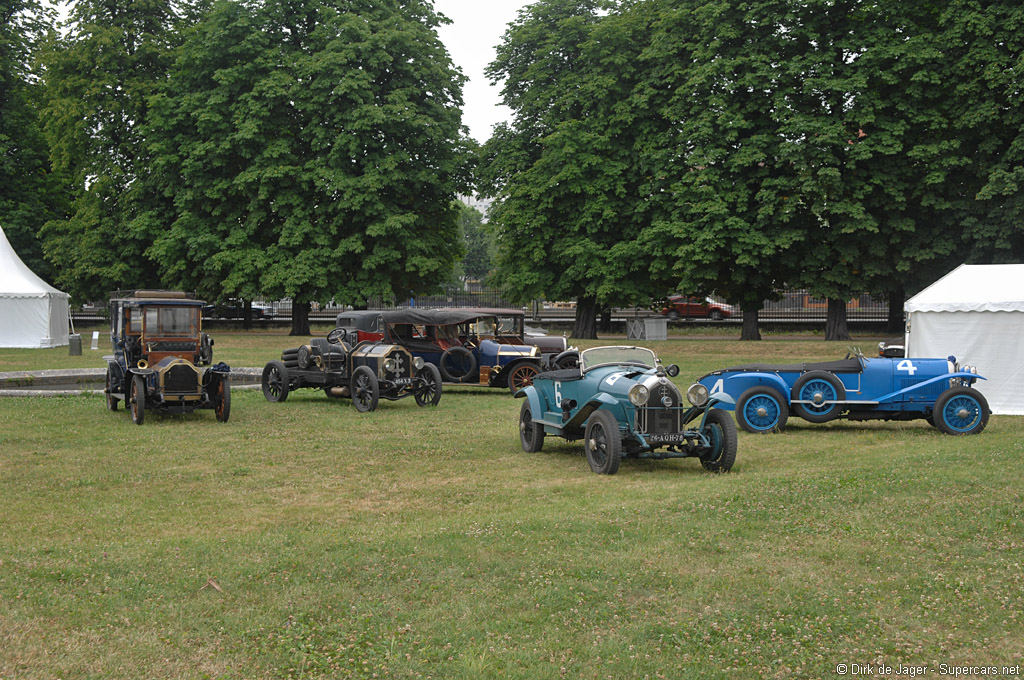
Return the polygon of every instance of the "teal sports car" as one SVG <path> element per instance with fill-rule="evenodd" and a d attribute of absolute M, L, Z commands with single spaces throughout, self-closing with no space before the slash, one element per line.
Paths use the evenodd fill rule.
<path fill-rule="evenodd" d="M 704 385 L 694 384 L 687 390 L 685 404 L 680 389 L 670 380 L 679 373 L 677 366 L 664 367 L 651 349 L 632 346 L 607 346 L 581 351 L 578 366 L 543 372 L 533 377 L 532 384 L 516 392 L 516 397 L 525 399 L 520 411 L 519 431 L 522 448 L 527 452 L 540 452 L 546 435 L 557 436 L 571 441 L 583 439 L 586 456 L 592 471 L 599 474 L 616 474 L 623 457 L 643 459 L 698 458 L 707 471 L 726 472 L 734 465 L 737 451 L 737 431 L 731 415 L 714 406 L 733 403 L 731 397 L 723 394 L 712 396 Z"/>

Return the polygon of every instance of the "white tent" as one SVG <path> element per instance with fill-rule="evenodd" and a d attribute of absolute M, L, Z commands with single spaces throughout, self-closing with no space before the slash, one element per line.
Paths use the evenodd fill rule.
<path fill-rule="evenodd" d="M 953 354 L 961 365 L 974 365 L 987 380 L 977 382 L 975 386 L 986 398 L 994 414 L 1024 415 L 1024 264 L 1000 265 L 962 265 L 907 301 L 906 353 L 908 357 L 945 357 Z"/>
<path fill-rule="evenodd" d="M 45 348 L 68 345 L 69 305 L 69 296 L 49 285 L 29 269 L 15 252 L 0 226 L 0 347 L 11 348 Z"/>

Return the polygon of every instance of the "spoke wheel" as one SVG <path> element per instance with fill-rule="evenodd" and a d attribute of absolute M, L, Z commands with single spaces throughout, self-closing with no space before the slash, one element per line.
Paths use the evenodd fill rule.
<path fill-rule="evenodd" d="M 131 418 L 134 423 L 138 425 L 143 424 L 145 417 L 145 396 L 146 392 L 144 378 L 138 375 L 134 375 L 131 380 L 131 388 L 129 401 Z"/>
<path fill-rule="evenodd" d="M 734 464 L 737 452 L 738 444 L 736 425 L 726 412 L 720 409 L 711 409 L 707 414 L 704 433 L 711 444 L 709 452 L 700 458 L 702 465 L 708 472 L 728 472 Z"/>
<path fill-rule="evenodd" d="M 227 422 L 230 416 L 231 404 L 231 393 L 229 379 L 225 376 L 220 376 L 217 382 L 215 394 L 215 414 L 218 421 L 223 422 Z"/>
<path fill-rule="evenodd" d="M 368 412 L 376 409 L 379 401 L 379 383 L 376 375 L 367 366 L 359 366 L 353 373 L 351 381 L 351 392 L 353 404 L 359 412 Z"/>
<path fill-rule="evenodd" d="M 622 444 L 620 431 L 616 419 L 610 412 L 603 410 L 597 410 L 588 418 L 585 431 L 584 446 L 587 459 L 593 473 L 613 475 L 617 472 L 620 464 Z"/>
<path fill-rule="evenodd" d="M 112 397 L 111 382 L 112 382 L 110 369 L 108 368 L 106 373 L 105 384 L 106 405 L 108 410 L 112 411 L 116 411 L 118 408 L 119 399 L 113 396 Z"/>
<path fill-rule="evenodd" d="M 950 435 L 959 436 L 979 433 L 986 427 L 990 412 L 987 402 L 981 393 L 971 387 L 954 387 L 943 392 L 936 401 L 935 408 L 932 418 L 936 426 L 943 432 Z"/>
<path fill-rule="evenodd" d="M 767 387 L 757 386 L 745 390 L 737 402 L 736 409 L 736 419 L 740 427 L 748 432 L 761 434 L 773 432 L 780 432 L 785 428 L 789 415 L 789 407 L 784 397 L 777 390 Z"/>
<path fill-rule="evenodd" d="M 514 368 L 508 375 L 507 382 L 510 392 L 514 395 L 520 390 L 532 384 L 535 376 L 539 373 L 539 369 L 533 364 L 529 363 L 521 363 Z"/>
<path fill-rule="evenodd" d="M 811 403 L 792 403 L 792 410 L 794 414 L 810 422 L 817 423 L 827 422 L 837 417 L 843 408 L 842 404 L 834 403 L 845 400 L 845 389 L 837 377 L 832 373 L 825 371 L 809 371 L 801 376 L 794 384 L 791 394 L 792 401 L 806 401 Z"/>
<path fill-rule="evenodd" d="M 442 386 L 442 382 L 439 370 L 432 363 L 426 363 L 420 371 L 418 376 L 422 382 L 421 385 L 414 395 L 414 399 L 419 406 L 435 405 L 441 400 Z"/>
<path fill-rule="evenodd" d="M 262 375 L 261 384 L 263 393 L 266 399 L 271 402 L 285 402 L 289 393 L 289 385 L 288 370 L 281 361 L 274 360 L 265 365 Z"/>

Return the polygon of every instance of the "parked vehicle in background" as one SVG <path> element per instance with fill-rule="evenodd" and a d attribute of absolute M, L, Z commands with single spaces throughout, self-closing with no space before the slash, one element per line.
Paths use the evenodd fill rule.
<path fill-rule="evenodd" d="M 537 336 L 523 337 L 523 313 L 517 310 L 473 308 L 443 308 L 439 309 L 411 309 L 381 312 L 386 341 L 402 345 L 414 355 L 437 365 L 446 383 L 506 388 L 513 393 L 529 384 L 537 373 L 551 367 L 568 367 L 578 363 L 578 350 L 567 347 L 565 337 Z"/>
<path fill-rule="evenodd" d="M 244 304 L 237 301 L 203 306 L 203 316 L 210 319 L 243 319 L 245 314 L 245 309 Z M 269 319 L 273 318 L 273 314 L 264 307 L 253 304 L 251 307 L 251 320 L 256 321 Z"/>
<path fill-rule="evenodd" d="M 201 330 L 201 313 L 204 303 L 181 291 L 138 290 L 124 293 L 117 291 L 110 300 L 111 339 L 114 354 L 103 357 L 107 364 L 105 393 L 107 409 L 116 411 L 119 403 L 124 400 L 134 423 L 142 424 L 147 410 L 154 409 L 172 413 L 188 413 L 197 409 L 214 409 L 218 421 L 226 422 L 230 414 L 230 368 L 223 362 L 211 367 L 214 340 Z"/>
<path fill-rule="evenodd" d="M 312 338 L 308 344 L 284 350 L 280 360 L 269 361 L 263 370 L 261 383 L 265 398 L 271 402 L 284 402 L 292 390 L 303 388 L 323 389 L 327 396 L 351 398 L 354 407 L 361 413 L 376 410 L 380 398 L 394 401 L 412 396 L 419 406 L 436 405 L 440 400 L 442 392 L 442 379 L 437 367 L 411 354 L 400 345 L 384 341 L 362 340 L 351 346 L 346 340 L 349 334 L 347 328 L 335 328 L 324 338 Z"/>
<path fill-rule="evenodd" d="M 985 429 L 990 413 L 985 396 L 971 386 L 981 377 L 973 366 L 960 366 L 954 358 L 904 358 L 901 346 L 890 348 L 883 344 L 879 349 L 880 356 L 869 358 L 854 349 L 844 360 L 787 365 L 771 364 L 750 364 L 713 371 L 699 380 L 713 395 L 726 394 L 735 400 L 736 421 L 745 431 L 756 433 L 782 432 L 791 414 L 813 423 L 823 423 L 839 418 L 851 420 L 901 420 L 924 419 L 948 435 L 976 434 Z"/>
<path fill-rule="evenodd" d="M 678 366 L 663 367 L 652 350 L 640 347 L 612 346 L 584 350 L 576 367 L 545 372 L 535 376 L 531 385 L 516 393 L 516 398 L 524 398 L 519 423 L 521 445 L 525 452 L 539 452 L 547 435 L 557 436 L 571 441 L 583 439 L 586 456 L 592 471 L 599 474 L 616 474 L 623 456 L 646 459 L 697 457 L 707 471 L 726 472 L 733 466 L 737 451 L 737 433 L 732 418 L 717 405 L 731 405 L 732 399 L 722 392 L 711 397 L 707 388 L 699 384 L 692 385 L 685 395 L 691 406 L 684 405 L 681 391 L 670 379 L 678 374 Z"/>
<path fill-rule="evenodd" d="M 526 330 L 524 311 L 512 309 L 472 308 L 444 308 L 434 309 L 405 308 L 390 311 L 356 310 L 339 313 L 336 318 L 338 329 L 344 329 L 346 339 L 353 341 L 380 340 L 400 344 L 412 354 L 438 366 L 444 380 L 450 384 L 468 384 L 507 388 L 514 391 L 528 384 L 534 374 L 546 369 L 571 367 L 578 363 L 579 349 L 568 346 L 565 336 L 551 336 Z"/>
<path fill-rule="evenodd" d="M 677 295 L 670 295 L 667 300 L 667 305 L 661 309 L 661 314 L 671 320 L 682 318 L 692 318 L 709 319 L 715 321 L 729 318 L 733 316 L 735 309 L 732 305 L 716 302 L 709 297 L 705 298 L 689 297 Z"/>

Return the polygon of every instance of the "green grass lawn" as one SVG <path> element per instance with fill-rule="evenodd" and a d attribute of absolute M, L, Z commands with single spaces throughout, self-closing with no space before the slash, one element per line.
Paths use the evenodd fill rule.
<path fill-rule="evenodd" d="M 1022 505 L 1024 418 L 993 417 L 984 433 L 967 439 L 944 436 L 924 422 L 810 425 L 794 419 L 782 436 L 741 435 L 737 463 L 730 475 L 707 475 L 697 461 L 624 462 L 617 476 L 592 475 L 579 444 L 548 438 L 541 454 L 523 454 L 516 434 L 519 403 L 503 391 L 447 390 L 437 408 L 420 409 L 409 399 L 359 415 L 348 402 L 303 389 L 272 405 L 257 391 L 235 391 L 230 423 L 217 424 L 211 411 L 172 417 L 148 413 L 144 426 L 133 426 L 125 412 L 107 413 L 101 397 L 0 398 L 0 678 L 566 678 L 835 677 L 836 664 L 1011 665 L 1024 663 L 1024 523 Z M 680 364 L 682 385 L 711 369 L 746 362 L 839 358 L 846 345 L 815 340 L 718 341 L 700 337 L 651 343 L 666 361 Z M 215 359 L 237 366 L 260 366 L 295 341 L 282 334 L 216 333 Z M 67 350 L 0 350 L 0 370 L 103 365 L 84 337 L 84 357 L 67 357 Z"/>

